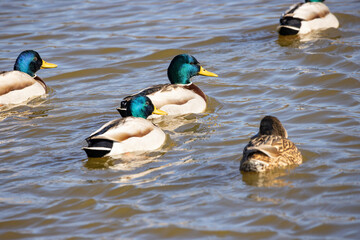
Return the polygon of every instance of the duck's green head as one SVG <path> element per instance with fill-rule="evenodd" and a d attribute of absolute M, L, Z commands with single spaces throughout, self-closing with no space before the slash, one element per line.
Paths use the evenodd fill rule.
<path fill-rule="evenodd" d="M 22 52 L 21 52 L 16 61 L 14 66 L 14 70 L 20 71 L 28 74 L 32 77 L 34 77 L 36 72 L 40 69 L 45 68 L 54 68 L 58 66 L 55 64 L 49 63 L 44 61 L 36 51 L 31 50 L 27 50 Z"/>
<path fill-rule="evenodd" d="M 196 59 L 196 58 L 190 55 L 186 54 L 181 54 L 174 57 L 169 66 L 167 71 L 168 77 L 171 83 L 174 84 L 189 84 L 190 82 L 190 78 L 197 75 L 202 75 L 206 76 L 217 77 L 218 75 L 214 73 L 208 71 L 203 68 Z"/>
<path fill-rule="evenodd" d="M 144 95 L 140 95 L 132 98 L 127 106 L 127 116 L 131 116 L 143 118 L 145 119 L 152 114 L 165 115 L 167 115 L 167 113 L 163 111 L 156 108 L 148 97 Z"/>
<path fill-rule="evenodd" d="M 280 136 L 284 138 L 286 138 L 288 137 L 286 129 L 284 128 L 279 119 L 273 116 L 266 116 L 261 120 L 260 124 L 259 135 L 269 135 Z"/>
<path fill-rule="evenodd" d="M 326 0 L 305 0 L 305 2 L 324 2 Z"/>

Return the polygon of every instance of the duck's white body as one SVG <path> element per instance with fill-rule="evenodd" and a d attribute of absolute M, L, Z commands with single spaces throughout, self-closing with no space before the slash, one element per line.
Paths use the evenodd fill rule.
<path fill-rule="evenodd" d="M 309 2 L 307 3 L 300 3 L 292 5 L 283 15 L 280 20 L 280 24 L 277 29 L 280 34 L 284 35 L 307 34 L 313 31 L 324 30 L 330 28 L 339 28 L 339 22 L 337 18 L 331 13 L 329 9 L 324 3 L 318 2 Z"/>
<path fill-rule="evenodd" d="M 34 78 L 27 74 L 19 71 L 9 71 L 0 73 L 0 104 L 4 105 L 11 104 L 19 104 L 27 102 L 32 99 L 46 94 L 46 86 L 44 82 L 40 78 L 36 76 Z"/>
<path fill-rule="evenodd" d="M 164 85 L 162 89 L 151 94 L 147 95 L 151 100 L 155 106 L 171 115 L 176 115 L 194 113 L 200 113 L 205 111 L 207 104 L 205 95 L 201 91 L 195 84 L 191 83 L 186 85 L 182 84 L 168 84 Z"/>
<path fill-rule="evenodd" d="M 162 110 L 168 113 L 168 115 L 177 115 L 193 113 L 200 113 L 205 111 L 207 106 L 207 101 L 206 96 L 195 84 L 191 83 L 189 84 L 163 84 L 154 86 L 150 88 L 145 89 L 136 94 L 127 97 L 122 101 L 123 108 L 120 108 L 119 111 L 125 110 L 126 102 L 130 100 L 133 96 L 140 95 L 146 95 L 158 109 Z M 152 114 L 149 118 L 159 117 L 159 115 Z"/>
<path fill-rule="evenodd" d="M 155 150 L 161 147 L 164 143 L 166 139 L 165 133 L 159 128 L 149 121 L 143 118 L 133 117 L 125 117 L 127 118 L 112 120 L 93 133 L 90 137 L 86 139 L 90 146 L 82 148 L 85 150 L 89 157 L 110 156 L 118 155 L 126 152 L 147 151 Z M 97 140 L 99 142 L 103 141 L 104 144 L 96 144 Z"/>

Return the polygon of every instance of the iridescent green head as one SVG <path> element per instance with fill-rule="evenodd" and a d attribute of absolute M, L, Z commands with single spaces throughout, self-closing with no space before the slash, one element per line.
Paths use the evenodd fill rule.
<path fill-rule="evenodd" d="M 174 84 L 189 84 L 190 82 L 190 78 L 197 75 L 202 75 L 215 77 L 219 76 L 217 74 L 207 71 L 202 67 L 200 65 L 196 58 L 190 55 L 186 54 L 181 54 L 174 57 L 169 66 L 167 71 L 168 77 L 171 83 Z"/>
<path fill-rule="evenodd" d="M 305 0 L 305 2 L 324 2 L 326 0 Z"/>
<path fill-rule="evenodd" d="M 20 71 L 28 74 L 32 77 L 34 77 L 36 72 L 40 69 L 43 68 L 54 68 L 58 66 L 55 64 L 49 63 L 44 61 L 36 51 L 31 50 L 27 50 L 22 52 L 21 52 L 17 59 L 16 59 L 14 67 L 14 70 Z"/>
<path fill-rule="evenodd" d="M 127 106 L 127 116 L 139 117 L 145 119 L 152 114 L 165 115 L 167 115 L 167 113 L 161 110 L 157 109 L 156 108 L 148 97 L 143 95 L 139 95 L 132 98 Z"/>

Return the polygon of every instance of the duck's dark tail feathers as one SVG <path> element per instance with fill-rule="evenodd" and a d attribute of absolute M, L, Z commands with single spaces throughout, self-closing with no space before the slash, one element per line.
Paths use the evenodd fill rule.
<path fill-rule="evenodd" d="M 82 148 L 86 153 L 88 157 L 95 158 L 103 157 L 104 156 L 110 152 L 113 146 L 113 142 L 112 140 L 104 139 L 86 139 L 88 146 Z"/>
<path fill-rule="evenodd" d="M 280 24 L 277 29 L 280 35 L 296 35 L 299 31 L 301 26 L 301 22 L 302 20 L 300 19 L 287 16 L 280 18 Z"/>

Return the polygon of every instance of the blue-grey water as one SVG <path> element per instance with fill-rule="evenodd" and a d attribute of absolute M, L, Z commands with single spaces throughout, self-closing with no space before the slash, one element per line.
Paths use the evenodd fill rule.
<path fill-rule="evenodd" d="M 46 61 L 58 64 L 58 68 L 38 71 L 49 87 L 47 98 L 33 100 L 29 105 L 1 110 L 0 115 L 0 239 L 280 239 L 358 239 L 360 232 L 360 108 L 360 1 L 325 1 L 340 22 L 340 29 L 332 29 L 303 38 L 279 37 L 275 30 L 280 16 L 295 0 L 219 1 L 158 0 L 126 1 L 14 1 L 0 2 L 0 70 L 11 70 L 18 54 L 25 49 L 37 50 Z M 117 158 L 88 159 L 81 149 L 87 136 L 106 122 L 119 117 L 116 110 L 122 98 L 151 85 L 168 82 L 166 70 L 172 58 L 179 53 L 191 53 L 208 70 L 219 74 L 218 78 L 199 76 L 192 80 L 209 96 L 209 107 L 205 113 L 173 117 L 168 116 L 153 121 L 167 133 L 168 139 L 164 147 L 158 151 L 139 155 L 127 154 Z M 274 115 L 280 119 L 303 155 L 304 163 L 298 167 L 274 171 L 264 174 L 242 173 L 238 170 L 243 148 L 258 129 L 259 121 L 266 115 Z"/>

